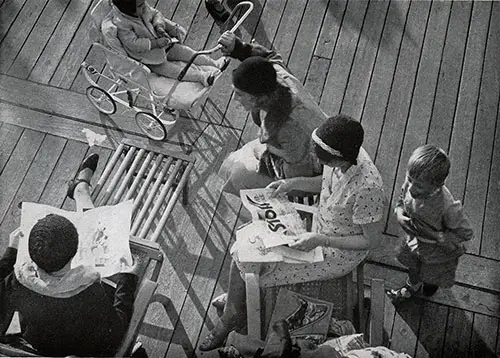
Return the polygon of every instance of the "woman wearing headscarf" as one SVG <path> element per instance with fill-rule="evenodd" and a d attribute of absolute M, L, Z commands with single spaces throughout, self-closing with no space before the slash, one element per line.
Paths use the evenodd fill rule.
<path fill-rule="evenodd" d="M 318 247 L 322 248 L 324 261 L 316 263 L 296 264 L 287 263 L 251 264 L 239 262 L 237 251 L 232 250 L 233 261 L 230 268 L 228 293 L 215 299 L 213 304 L 224 309 L 221 319 L 214 329 L 204 340 L 200 346 L 200 350 L 212 350 L 222 345 L 229 332 L 245 321 L 245 284 L 241 275 L 246 272 L 260 272 L 260 287 L 284 285 L 342 277 L 355 269 L 366 257 L 370 249 L 379 245 L 385 201 L 381 176 L 371 159 L 362 147 L 364 132 L 360 123 L 347 116 L 338 115 L 327 120 L 311 134 L 315 154 L 323 167 L 323 175 L 313 177 L 298 177 L 278 180 L 271 183 L 267 187 L 275 189 L 274 195 L 285 194 L 295 190 L 321 194 L 317 212 L 313 220 L 313 231 L 298 236 L 290 247 L 298 250 L 309 251 Z"/>

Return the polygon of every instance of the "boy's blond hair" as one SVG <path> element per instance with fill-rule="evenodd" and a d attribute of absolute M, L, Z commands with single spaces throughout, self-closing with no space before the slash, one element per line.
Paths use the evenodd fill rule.
<path fill-rule="evenodd" d="M 413 179 L 420 180 L 435 186 L 438 187 L 443 185 L 449 173 L 450 167 L 450 161 L 444 150 L 436 146 L 427 144 L 416 149 L 409 158 L 407 171 L 409 176 Z"/>

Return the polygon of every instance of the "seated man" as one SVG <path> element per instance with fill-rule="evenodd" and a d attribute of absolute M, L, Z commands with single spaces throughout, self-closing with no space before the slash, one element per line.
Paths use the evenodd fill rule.
<path fill-rule="evenodd" d="M 14 264 L 16 260 L 18 239 L 23 234 L 18 230 L 11 234 L 9 246 L 0 262 L 0 327 L 8 325 L 12 313 L 17 310 L 20 314 L 24 339 L 43 355 L 54 356 L 76 355 L 83 356 L 111 356 L 116 352 L 127 329 L 132 315 L 135 289 L 137 284 L 137 277 L 133 269 L 128 273 L 117 274 L 117 285 L 113 298 L 108 295 L 109 289 L 100 280 L 99 274 L 91 267 L 70 267 L 70 263 L 78 248 L 78 234 L 73 224 L 64 217 L 57 215 L 48 215 L 36 223 L 29 234 L 28 248 L 32 263 Z M 89 189 L 89 183 L 97 164 L 98 156 L 94 154 L 84 160 L 76 178 L 72 181 L 67 195 L 75 199 L 78 209 L 92 208 Z"/>

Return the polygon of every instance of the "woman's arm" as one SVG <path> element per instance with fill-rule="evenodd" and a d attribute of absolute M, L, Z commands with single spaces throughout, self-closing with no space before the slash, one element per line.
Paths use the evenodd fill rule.
<path fill-rule="evenodd" d="M 299 236 L 296 242 L 290 245 L 290 247 L 296 249 L 304 251 L 309 251 L 319 246 L 326 247 L 330 247 L 347 250 L 369 250 L 375 248 L 380 245 L 382 229 L 382 221 L 361 225 L 363 232 L 361 235 L 341 236 L 335 236 L 318 233 L 305 233 Z"/>
<path fill-rule="evenodd" d="M 269 188 L 275 189 L 273 196 L 282 194 L 286 194 L 292 191 L 300 191 L 310 193 L 321 193 L 322 177 L 323 176 L 319 175 L 314 177 L 299 177 L 284 179 L 272 182 L 266 187 Z"/>
<path fill-rule="evenodd" d="M 242 61 L 249 57 L 257 56 L 264 57 L 269 60 L 273 62 L 278 63 L 284 66 L 281 56 L 277 52 L 268 49 L 259 44 L 255 43 L 245 43 L 234 34 L 228 31 L 227 31 L 219 38 L 219 42 L 223 47 L 223 51 L 225 54 Z"/>

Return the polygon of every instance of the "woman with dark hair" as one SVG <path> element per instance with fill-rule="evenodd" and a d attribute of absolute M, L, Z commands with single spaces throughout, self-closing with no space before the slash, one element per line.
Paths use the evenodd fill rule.
<path fill-rule="evenodd" d="M 117 29 L 117 36 L 129 56 L 144 63 L 154 72 L 159 75 L 171 78 L 176 78 L 190 59 L 196 53 L 193 49 L 180 43 L 186 34 L 186 30 L 174 22 L 167 19 L 157 10 L 153 8 L 144 0 L 112 0 L 114 7 L 112 14 L 113 22 Z M 206 86 L 212 85 L 215 78 L 229 63 L 224 57 L 216 60 L 204 55 L 200 55 L 195 59 L 194 64 L 189 69 L 184 77 L 184 81 L 199 82 Z M 171 61 L 183 61 L 182 65 Z"/>
<path fill-rule="evenodd" d="M 287 178 L 272 182 L 267 187 L 275 189 L 274 195 L 285 194 L 295 190 L 321 194 L 318 209 L 313 221 L 313 231 L 299 235 L 290 247 L 298 250 L 309 251 L 321 246 L 325 260 L 317 263 L 297 264 L 286 263 L 252 264 L 239 262 L 237 250 L 232 252 L 233 261 L 230 268 L 228 293 L 218 297 L 213 301 L 213 305 L 224 310 L 219 323 L 200 345 L 200 350 L 212 350 L 222 345 L 229 332 L 245 323 L 245 284 L 241 275 L 245 272 L 260 272 L 260 280 L 259 284 L 263 287 L 284 285 L 342 277 L 355 269 L 367 256 L 369 249 L 376 247 L 380 239 L 385 202 L 381 176 L 372 161 L 361 146 L 364 134 L 363 129 L 359 123 L 344 115 L 338 115 L 327 120 L 318 128 L 313 131 L 311 135 L 315 152 L 323 168 L 323 176 Z"/>
<path fill-rule="evenodd" d="M 299 176 L 311 176 L 318 175 L 321 169 L 314 157 L 311 146 L 311 131 L 321 124 L 327 117 L 297 79 L 286 70 L 280 56 L 275 52 L 254 43 L 250 44 L 243 42 L 232 33 L 226 31 L 219 40 L 225 53 L 242 61 L 234 71 L 232 76 L 235 99 L 247 110 L 251 113 L 253 121 L 259 128 L 258 139 L 251 141 L 238 150 L 230 154 L 222 164 L 219 174 L 225 181 L 223 190 L 239 196 L 239 189 L 264 187 L 274 180 Z"/>

